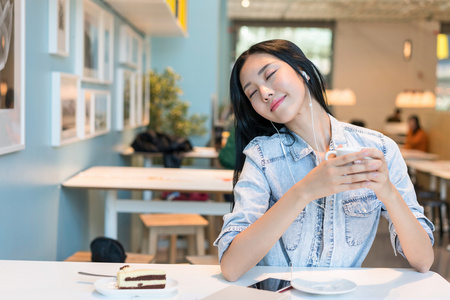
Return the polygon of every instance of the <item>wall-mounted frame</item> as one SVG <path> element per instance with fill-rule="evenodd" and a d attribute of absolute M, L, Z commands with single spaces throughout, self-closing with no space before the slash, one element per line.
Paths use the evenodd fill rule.
<path fill-rule="evenodd" d="M 134 69 L 139 72 L 141 72 L 142 65 L 142 61 L 143 41 L 141 36 L 140 36 L 127 25 L 122 25 L 120 31 L 120 63 Z"/>
<path fill-rule="evenodd" d="M 125 129 L 134 128 L 148 125 L 150 120 L 150 97 L 149 84 L 144 83 L 144 79 L 150 81 L 149 74 L 145 78 L 143 75 L 127 69 L 118 69 L 116 77 L 117 81 L 117 85 L 116 118 L 117 122 L 116 125 L 116 129 L 120 131 Z M 143 85 L 146 87 L 144 91 Z"/>
<path fill-rule="evenodd" d="M 120 131 L 126 129 L 135 127 L 135 114 L 136 98 L 134 86 L 135 86 L 135 75 L 132 71 L 123 69 L 118 69 L 116 77 L 117 86 L 116 117 L 116 129 Z"/>
<path fill-rule="evenodd" d="M 79 114 L 84 117 L 78 121 L 81 127 L 79 130 L 83 135 L 84 138 L 88 138 L 108 133 L 111 127 L 111 97 L 110 92 L 106 90 L 84 89 L 82 93 L 83 100 L 84 114 Z"/>
<path fill-rule="evenodd" d="M 77 72 L 81 77 L 83 81 L 87 81 L 105 84 L 110 84 L 113 80 L 113 69 L 114 57 L 113 53 L 114 43 L 114 19 L 112 15 L 90 0 L 83 0 L 82 7 L 78 9 L 82 12 L 77 17 L 78 21 L 83 24 L 81 32 L 78 32 L 76 40 L 78 45 L 77 50 Z"/>
<path fill-rule="evenodd" d="M 25 49 L 25 0 L 16 0 L 14 1 L 8 1 L 4 4 L 1 4 L 3 21 L 2 28 L 2 39 L 0 61 L 0 154 L 8 153 L 21 150 L 25 148 Z"/>
<path fill-rule="evenodd" d="M 70 0 L 49 0 L 49 52 L 54 55 L 67 56 L 69 55 L 69 30 Z"/>
<path fill-rule="evenodd" d="M 60 146 L 80 140 L 79 139 L 82 134 L 79 130 L 79 114 L 83 107 L 80 107 L 79 93 L 80 89 L 80 81 L 78 76 L 72 74 L 68 74 L 57 72 L 53 72 L 52 75 L 52 146 Z"/>

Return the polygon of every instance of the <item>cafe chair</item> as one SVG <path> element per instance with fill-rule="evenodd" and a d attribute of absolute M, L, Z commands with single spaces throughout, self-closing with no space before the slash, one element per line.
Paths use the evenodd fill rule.
<path fill-rule="evenodd" d="M 148 254 L 132 253 L 126 253 L 127 256 L 125 260 L 125 263 L 131 264 L 136 263 L 152 263 L 155 257 L 156 256 Z M 92 255 L 90 251 L 79 251 L 64 260 L 66 262 L 91 262 L 91 259 Z"/>
<path fill-rule="evenodd" d="M 178 236 L 188 236 L 188 246 L 187 250 L 189 255 L 205 255 L 205 228 L 210 223 L 204 218 L 197 214 L 140 214 L 140 218 L 147 229 L 148 234 L 144 235 L 142 251 L 145 252 L 145 244 L 147 243 L 148 254 L 156 256 L 158 248 L 158 240 L 160 236 L 166 235 L 170 235 L 169 258 L 169 263 L 173 264 L 176 263 L 177 241 Z"/>
<path fill-rule="evenodd" d="M 440 199 L 440 194 L 437 192 L 424 189 L 416 186 L 415 188 L 417 197 L 418 203 L 424 207 L 425 212 L 428 210 L 430 213 L 430 220 L 434 223 L 434 216 L 436 212 L 439 220 L 439 245 L 442 245 L 442 241 L 444 232 L 444 225 L 447 219 L 446 214 L 447 206 L 445 202 Z"/>

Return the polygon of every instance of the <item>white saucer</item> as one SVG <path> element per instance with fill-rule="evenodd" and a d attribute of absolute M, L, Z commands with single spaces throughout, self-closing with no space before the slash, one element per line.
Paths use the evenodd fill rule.
<path fill-rule="evenodd" d="M 152 297 L 154 296 L 159 298 L 163 296 L 172 296 L 176 293 L 178 285 L 178 281 L 168 278 L 166 280 L 166 287 L 163 289 L 118 289 L 117 284 L 117 278 L 105 278 L 103 279 L 97 280 L 94 284 L 95 289 L 100 293 L 106 296 L 125 297 L 139 296 Z"/>
<path fill-rule="evenodd" d="M 353 291 L 357 286 L 354 282 L 349 280 L 336 278 L 328 278 L 309 280 L 305 280 L 300 278 L 296 278 L 291 281 L 291 285 L 296 289 L 300 291 L 312 294 L 330 295 L 347 293 Z"/>

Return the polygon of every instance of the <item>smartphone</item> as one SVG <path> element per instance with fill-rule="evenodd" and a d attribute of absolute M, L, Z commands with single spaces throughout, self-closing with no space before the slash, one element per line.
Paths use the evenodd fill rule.
<path fill-rule="evenodd" d="M 279 279 L 275 278 L 268 278 L 261 281 L 255 283 L 247 287 L 263 290 L 277 292 L 282 292 L 291 286 L 291 282 L 288 280 Z"/>

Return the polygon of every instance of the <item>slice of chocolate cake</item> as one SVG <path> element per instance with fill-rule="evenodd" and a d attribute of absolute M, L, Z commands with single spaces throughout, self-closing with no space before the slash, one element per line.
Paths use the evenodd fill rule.
<path fill-rule="evenodd" d="M 121 267 L 117 275 L 118 289 L 164 289 L 166 284 L 166 275 L 165 271 L 161 270 L 149 269 L 133 269 L 128 265 L 124 265 L 126 266 Z"/>

